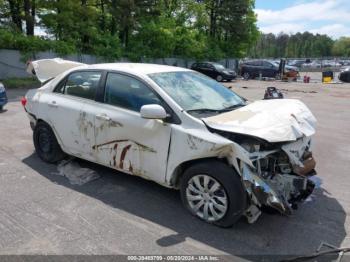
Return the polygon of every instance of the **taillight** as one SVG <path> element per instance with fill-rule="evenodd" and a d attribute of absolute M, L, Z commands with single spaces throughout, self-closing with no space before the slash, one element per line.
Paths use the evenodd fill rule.
<path fill-rule="evenodd" d="M 22 96 L 21 101 L 22 106 L 25 106 L 27 102 L 27 100 L 24 96 L 23 98 Z"/>

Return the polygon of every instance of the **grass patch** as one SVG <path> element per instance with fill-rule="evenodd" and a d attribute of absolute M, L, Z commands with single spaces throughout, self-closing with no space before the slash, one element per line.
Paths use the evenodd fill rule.
<path fill-rule="evenodd" d="M 37 88 L 41 86 L 41 83 L 35 78 L 7 78 L 9 79 L 0 80 L 4 85 L 6 89 L 23 88 Z"/>

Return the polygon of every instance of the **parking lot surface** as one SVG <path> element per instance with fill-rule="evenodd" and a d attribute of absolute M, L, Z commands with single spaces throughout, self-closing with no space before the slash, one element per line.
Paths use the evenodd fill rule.
<path fill-rule="evenodd" d="M 350 246 L 349 232 L 350 192 L 350 84 L 336 84 L 332 85 L 249 81 L 240 81 L 224 84 L 239 94 L 250 100 L 262 99 L 266 86 L 276 86 L 282 90 L 286 98 L 300 99 L 307 104 L 318 120 L 318 126 L 314 141 L 314 155 L 317 161 L 318 178 L 322 184 L 307 202 L 300 205 L 298 210 L 290 217 L 264 213 L 255 224 L 250 225 L 242 218 L 233 228 L 225 229 L 204 223 L 193 217 L 183 208 L 177 191 L 164 188 L 152 182 L 136 177 L 125 175 L 112 170 L 79 160 L 80 165 L 95 170 L 101 177 L 82 186 L 71 185 L 66 178 L 57 175 L 57 166 L 42 162 L 35 153 L 32 141 L 32 134 L 27 117 L 18 99 L 26 90 L 8 91 L 10 102 L 0 116 L 0 254 L 198 254 L 224 254 L 242 257 L 249 255 L 291 255 L 313 253 L 322 241 L 337 246 Z"/>

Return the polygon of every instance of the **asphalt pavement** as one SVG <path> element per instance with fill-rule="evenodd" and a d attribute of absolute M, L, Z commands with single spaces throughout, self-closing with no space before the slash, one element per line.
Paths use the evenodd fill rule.
<path fill-rule="evenodd" d="M 157 184 L 137 177 L 130 176 L 81 160 L 77 160 L 81 166 L 91 168 L 99 174 L 100 178 L 81 186 L 71 185 L 65 177 L 57 175 L 57 166 L 45 163 L 38 158 L 34 151 L 31 132 L 28 119 L 19 101 L 25 90 L 9 91 L 10 102 L 0 114 L 0 254 L 34 254 L 79 255 L 134 254 L 229 255 L 248 260 L 255 260 L 248 256 L 261 255 L 292 255 L 313 253 L 323 241 L 336 246 L 350 246 L 348 213 L 350 209 L 350 84 L 339 85 L 306 84 L 247 81 L 226 83 L 236 92 L 250 100 L 262 99 L 265 86 L 276 86 L 283 90 L 286 97 L 300 99 L 306 103 L 318 119 L 318 126 L 314 141 L 314 155 L 317 161 L 318 179 L 322 183 L 309 201 L 300 205 L 298 210 L 290 217 L 264 213 L 255 224 L 250 225 L 242 218 L 233 228 L 225 229 L 204 223 L 193 217 L 183 208 L 177 191 L 164 188 Z"/>

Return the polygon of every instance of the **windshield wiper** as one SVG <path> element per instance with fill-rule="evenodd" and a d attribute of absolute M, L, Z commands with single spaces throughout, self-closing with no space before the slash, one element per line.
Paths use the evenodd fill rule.
<path fill-rule="evenodd" d="M 237 105 L 233 105 L 216 111 L 221 112 L 226 112 L 231 111 L 238 108 L 245 106 L 245 104 L 235 104 Z"/>
<path fill-rule="evenodd" d="M 204 108 L 201 108 L 197 109 L 193 109 L 185 111 L 188 113 L 194 112 L 199 113 L 214 112 L 220 112 L 220 110 L 214 109 Z"/>
<path fill-rule="evenodd" d="M 240 107 L 242 107 L 246 105 L 244 104 L 237 104 L 221 109 L 215 109 L 203 108 L 187 110 L 186 112 L 191 113 L 191 112 L 200 113 L 218 113 L 226 112 L 231 111 Z"/>

